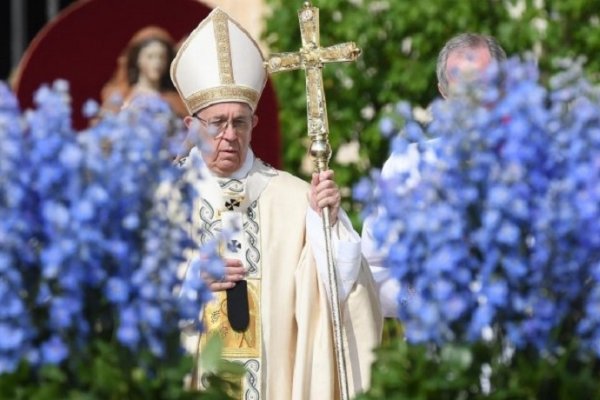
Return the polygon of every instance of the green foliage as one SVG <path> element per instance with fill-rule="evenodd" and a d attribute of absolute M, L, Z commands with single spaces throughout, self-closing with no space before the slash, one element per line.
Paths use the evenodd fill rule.
<path fill-rule="evenodd" d="M 553 71 L 552 59 L 580 55 L 588 55 L 587 71 L 598 74 L 600 61 L 595 55 L 600 48 L 600 3 L 586 0 L 524 0 L 522 12 L 516 17 L 509 10 L 518 10 L 518 0 L 424 0 L 416 2 L 384 0 L 322 0 L 311 2 L 320 9 L 321 46 L 326 46 L 342 42 L 353 41 L 362 49 L 362 55 L 356 63 L 326 65 L 323 71 L 330 127 L 330 140 L 333 151 L 331 166 L 336 172 L 336 178 L 341 187 L 350 187 L 372 167 L 381 167 L 388 153 L 388 142 L 379 133 L 377 124 L 380 117 L 396 101 L 405 100 L 415 105 L 427 106 L 438 94 L 435 67 L 438 53 L 448 39 L 456 34 L 469 31 L 490 34 L 497 37 L 509 56 L 532 51 L 539 56 L 541 69 L 547 75 Z M 284 148 L 283 158 L 286 170 L 299 174 L 302 160 L 307 155 L 305 87 L 304 72 L 296 71 L 274 74 L 273 79 L 279 99 Z M 278 0 L 266 0 L 272 11 L 267 21 L 265 39 L 272 52 L 297 51 L 301 45 L 297 12 L 303 3 Z M 360 143 L 360 162 L 344 166 L 335 161 L 336 151 L 344 144 L 354 140 Z M 353 214 L 358 208 L 348 199 L 350 192 L 345 192 L 345 208 Z"/>
<path fill-rule="evenodd" d="M 372 167 L 380 167 L 388 156 L 389 144 L 379 133 L 378 122 L 400 100 L 425 107 L 438 96 L 435 69 L 438 53 L 448 39 L 462 32 L 478 32 L 495 36 L 509 55 L 530 53 L 538 58 L 543 82 L 556 72 L 555 59 L 583 56 L 587 58 L 585 68 L 592 82 L 600 77 L 600 58 L 595 56 L 600 48 L 600 3 L 587 0 L 423 0 L 416 2 L 385 0 L 314 0 L 312 4 L 320 8 L 321 46 L 354 40 L 363 51 L 356 63 L 326 65 L 323 70 L 333 153 L 331 165 L 340 186 L 349 188 Z M 387 321 L 385 342 L 377 353 L 378 358 L 373 368 L 372 388 L 358 399 L 585 399 L 600 398 L 599 367 L 597 359 L 583 357 L 576 342 L 557 356 L 535 356 L 527 351 L 512 353 L 499 344 L 451 345 L 443 348 L 409 345 L 401 338 L 402 330 L 396 323 Z M 305 82 L 303 71 L 275 74 L 272 78 L 279 98 L 285 169 L 298 174 L 308 146 L 306 123 Z M 271 12 L 266 25 L 265 41 L 272 52 L 297 51 L 301 45 L 297 12 L 303 3 L 278 0 L 266 0 Z M 360 161 L 347 165 L 336 162 L 335 157 L 341 146 L 352 141 L 360 142 Z M 345 192 L 345 207 L 357 221 L 358 208 L 349 198 L 349 192 Z M 490 382 L 487 395 L 481 381 Z"/>
<path fill-rule="evenodd" d="M 383 345 L 377 352 L 377 360 L 372 369 L 372 385 L 369 391 L 358 396 L 356 400 L 393 399 L 447 400 L 454 399 L 523 400 L 585 399 L 600 398 L 600 383 L 597 378 L 600 368 L 598 361 L 592 358 L 588 360 L 582 359 L 576 346 L 565 350 L 557 357 L 538 357 L 525 351 L 513 353 L 502 349 L 499 344 L 447 345 L 441 348 L 432 346 L 410 345 L 398 338 Z"/>
<path fill-rule="evenodd" d="M 231 389 L 231 384 L 220 376 L 229 373 L 239 377 L 240 372 L 237 366 L 221 365 L 217 375 L 210 378 L 210 388 L 201 392 L 186 390 L 184 386 L 184 378 L 192 369 L 193 361 L 191 357 L 174 356 L 171 360 L 158 360 L 148 352 L 136 359 L 120 345 L 114 342 L 96 341 L 90 348 L 69 358 L 67 365 L 61 366 L 45 366 L 40 369 L 35 369 L 23 362 L 14 373 L 0 375 L 0 399 L 23 400 L 103 400 L 170 399 L 183 400 L 190 399 L 221 400 L 230 398 L 228 394 Z M 145 364 L 146 368 L 138 367 Z M 218 349 L 217 356 L 221 355 Z"/>
<path fill-rule="evenodd" d="M 221 338 L 217 335 L 214 335 L 209 338 L 205 347 L 200 355 L 200 365 L 202 365 L 205 372 L 208 386 L 217 395 L 222 392 L 233 398 L 240 398 L 241 394 L 241 381 L 244 375 L 245 370 L 242 364 L 237 363 L 226 360 L 221 357 L 223 346 Z"/>

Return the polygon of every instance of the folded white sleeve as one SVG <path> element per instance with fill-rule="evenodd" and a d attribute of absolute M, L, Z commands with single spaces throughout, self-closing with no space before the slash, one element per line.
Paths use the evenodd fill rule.
<path fill-rule="evenodd" d="M 332 248 L 334 261 L 338 277 L 338 293 L 340 303 L 344 302 L 351 291 L 357 279 L 361 262 L 361 250 L 360 237 L 352 226 L 351 222 L 345 212 L 340 209 L 337 223 L 331 228 L 332 238 Z M 311 208 L 309 206 L 306 216 L 306 223 L 308 235 L 308 240 L 313 250 L 316 263 L 319 274 L 325 285 L 327 291 L 330 292 L 327 265 L 327 257 L 325 245 L 325 236 L 321 216 Z"/>

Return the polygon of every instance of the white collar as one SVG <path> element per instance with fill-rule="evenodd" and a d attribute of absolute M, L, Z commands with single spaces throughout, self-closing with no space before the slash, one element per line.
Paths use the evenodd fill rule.
<path fill-rule="evenodd" d="M 255 157 L 251 148 L 248 148 L 248 149 L 245 160 L 240 169 L 236 171 L 230 175 L 230 178 L 239 179 L 246 178 L 251 169 L 253 165 Z"/>

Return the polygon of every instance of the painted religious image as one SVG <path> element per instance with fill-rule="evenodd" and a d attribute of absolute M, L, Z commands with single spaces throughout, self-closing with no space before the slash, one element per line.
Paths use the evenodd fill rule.
<path fill-rule="evenodd" d="M 174 114 L 180 117 L 186 116 L 187 111 L 172 83 L 169 74 L 169 68 L 176 52 L 176 44 L 170 34 L 165 30 L 155 26 L 149 26 L 138 31 L 131 39 L 126 48 L 117 60 L 117 67 L 111 79 L 103 88 L 101 94 L 103 107 L 115 111 L 135 103 L 136 97 L 141 96 L 159 96 L 169 104 Z"/>

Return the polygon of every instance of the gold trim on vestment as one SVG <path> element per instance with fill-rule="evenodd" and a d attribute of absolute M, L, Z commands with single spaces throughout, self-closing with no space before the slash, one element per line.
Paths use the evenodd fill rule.
<path fill-rule="evenodd" d="M 202 337 L 202 347 L 206 344 L 206 340 L 214 334 L 218 334 L 223 343 L 222 356 L 227 359 L 246 358 L 260 359 L 261 355 L 260 317 L 259 313 L 260 291 L 260 280 L 254 279 L 248 279 L 248 297 L 250 321 L 247 329 L 243 332 L 237 332 L 232 329 L 229 322 L 227 314 L 227 296 L 225 291 L 215 292 L 215 298 L 205 307 L 203 317 L 203 323 L 205 331 Z"/>

